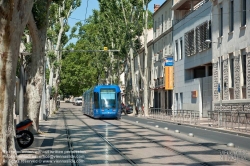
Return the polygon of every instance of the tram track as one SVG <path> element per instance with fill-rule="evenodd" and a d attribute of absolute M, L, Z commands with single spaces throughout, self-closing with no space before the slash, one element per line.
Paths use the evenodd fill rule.
<path fill-rule="evenodd" d="M 206 166 L 211 166 L 211 164 L 204 162 L 201 161 L 192 157 L 188 156 L 185 154 L 167 146 L 161 144 L 155 141 L 154 140 L 141 135 L 120 126 L 110 123 L 105 120 L 100 120 L 108 124 L 119 128 L 120 129 L 125 130 L 125 131 L 135 135 L 149 142 L 157 145 L 158 146 L 168 150 L 175 153 L 176 154 L 180 156 L 182 156 L 190 160 L 195 162 L 199 165 Z M 80 120 L 80 121 L 96 134 L 99 137 L 103 140 L 118 153 L 127 161 L 132 165 L 136 165 L 136 162 L 131 159 L 130 159 L 120 150 L 111 143 L 108 139 L 95 129 L 89 125 L 81 119 Z M 77 117 L 72 111 L 71 111 L 74 116 Z"/>
<path fill-rule="evenodd" d="M 123 119 L 122 122 L 127 124 L 134 125 L 135 125 L 142 128 L 147 129 L 161 134 L 165 134 L 164 135 L 173 137 L 177 139 L 183 139 L 183 138 L 169 134 L 165 133 L 167 132 L 159 131 L 159 129 L 154 129 L 153 126 L 147 126 L 149 125 L 144 126 L 140 125 L 137 124 L 132 122 L 128 122 L 127 120 L 124 121 Z M 198 143 L 190 140 L 186 140 L 186 139 L 184 140 L 192 144 L 205 147 L 218 152 L 218 155 L 222 150 L 223 152 L 223 149 L 217 148 L 213 148 L 202 143 Z M 244 160 L 250 163 L 250 158 L 244 158 Z M 117 127 L 121 128 L 121 127 L 117 125 Z M 239 162 L 241 162 L 240 160 Z"/>
<path fill-rule="evenodd" d="M 100 133 L 95 129 L 89 125 L 81 119 L 79 119 L 80 121 L 92 131 L 107 144 L 121 156 L 131 165 L 134 166 L 136 166 L 136 163 L 131 159 L 126 156 L 122 151 L 117 148 L 109 141 Z M 71 148 L 69 149 L 73 149 L 73 144 L 71 143 L 73 142 L 69 143 Z M 77 116 L 70 110 L 70 111 L 77 119 Z M 70 132 L 68 128 L 67 128 L 66 132 L 67 131 L 68 134 Z M 65 116 L 64 117 L 65 119 Z M 70 134 L 69 135 L 70 137 Z"/>
<path fill-rule="evenodd" d="M 198 163 L 199 164 L 205 166 L 211 166 L 211 164 L 204 162 L 203 162 L 192 157 L 188 156 L 187 155 L 172 148 L 171 148 L 168 146 L 163 145 L 158 142 L 154 140 L 141 135 L 135 132 L 129 130 L 118 125 L 113 124 L 106 121 L 107 120 L 101 120 L 104 122 L 117 127 L 120 129 L 122 129 L 141 138 L 148 141 L 149 142 L 156 144 L 161 147 L 173 152 L 177 154 L 187 158 Z M 130 124 L 128 123 L 123 121 L 123 123 L 125 123 Z M 143 127 L 141 126 L 140 126 L 138 127 Z M 147 128 L 146 128 L 144 129 L 149 129 Z"/>
<path fill-rule="evenodd" d="M 64 110 L 62 111 L 60 112 L 62 112 L 62 116 L 64 123 L 64 125 L 67 137 L 67 141 L 70 154 L 71 158 L 72 161 L 75 161 L 70 163 L 72 164 L 70 165 L 75 166 L 79 166 L 78 162 L 77 155 L 74 151 L 73 144 L 73 142 L 71 138 L 70 130 L 68 126 L 66 118 L 64 112 L 66 111 Z"/>
<path fill-rule="evenodd" d="M 115 124 L 111 123 L 106 120 L 100 120 L 109 126 L 113 126 L 122 130 L 125 130 L 127 134 L 128 133 L 132 134 L 142 139 L 142 140 L 146 140 L 147 142 L 152 143 L 171 152 L 176 154 L 177 155 L 190 160 L 194 162 L 198 165 L 208 166 L 215 165 L 208 162 L 203 162 L 203 160 L 201 160 L 193 156 L 191 156 L 189 155 L 184 152 L 179 151 L 168 146 L 164 145 L 153 139 L 142 135 L 130 130 L 130 129 L 125 128 L 120 125 Z M 134 161 L 136 160 L 131 159 L 125 154 L 124 154 L 122 150 L 117 147 L 112 141 L 108 140 L 108 138 L 101 133 L 104 131 L 99 131 L 85 122 L 84 120 L 79 118 L 75 113 L 71 111 L 72 115 L 73 115 L 78 119 L 91 130 L 100 138 L 106 143 L 120 155 L 131 165 L 135 165 L 139 164 Z M 180 138 L 170 135 L 166 133 L 151 129 L 148 127 L 144 127 L 140 125 L 138 125 L 134 123 L 124 122 L 122 119 L 122 123 L 128 124 L 131 125 L 138 126 L 142 128 L 162 134 L 163 134 L 166 136 L 174 137 L 175 138 L 180 139 Z M 208 148 L 212 150 L 217 150 L 200 144 L 198 144 L 190 141 L 184 140 L 192 144 L 197 145 Z M 117 131 L 113 131 L 114 133 Z M 226 160 L 225 163 L 227 163 Z"/>

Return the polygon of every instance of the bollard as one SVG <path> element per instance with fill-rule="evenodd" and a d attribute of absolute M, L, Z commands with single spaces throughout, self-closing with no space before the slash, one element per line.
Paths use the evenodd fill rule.
<path fill-rule="evenodd" d="M 136 123 L 139 123 L 137 120 Z"/>
<path fill-rule="evenodd" d="M 154 127 L 158 128 L 160 126 L 157 125 Z"/>
<path fill-rule="evenodd" d="M 234 143 L 228 143 L 227 146 L 230 147 L 234 147 Z"/>
<path fill-rule="evenodd" d="M 191 137 L 194 137 L 194 134 L 192 133 L 187 134 Z"/>
<path fill-rule="evenodd" d="M 176 133 L 180 133 L 180 131 L 179 130 L 175 130 Z"/>
<path fill-rule="evenodd" d="M 168 127 L 163 128 L 166 130 L 168 130 Z"/>

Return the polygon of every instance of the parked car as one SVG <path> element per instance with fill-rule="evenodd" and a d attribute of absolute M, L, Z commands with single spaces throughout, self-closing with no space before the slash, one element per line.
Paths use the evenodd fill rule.
<path fill-rule="evenodd" d="M 72 102 L 73 105 L 76 105 L 76 101 L 79 99 L 83 99 L 80 97 L 75 97 Z"/>
<path fill-rule="evenodd" d="M 75 102 L 76 107 L 77 106 L 81 106 L 82 104 L 82 98 L 77 98 Z"/>
<path fill-rule="evenodd" d="M 130 114 L 133 113 L 133 105 L 126 105 L 125 108 L 126 114 Z"/>

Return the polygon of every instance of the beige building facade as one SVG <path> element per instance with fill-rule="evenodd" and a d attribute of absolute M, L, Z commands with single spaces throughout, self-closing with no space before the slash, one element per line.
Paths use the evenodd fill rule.
<path fill-rule="evenodd" d="M 213 102 L 214 110 L 249 110 L 250 108 L 250 34 L 250 9 L 249 11 L 250 1 L 248 0 L 214 0 L 212 4 L 212 37 L 211 39 L 212 43 L 213 65 Z"/>
<path fill-rule="evenodd" d="M 150 86 L 151 91 L 150 93 L 151 99 L 151 103 L 150 107 L 165 109 L 171 109 L 172 107 L 173 100 L 172 94 L 173 96 L 173 89 L 165 90 L 165 63 L 167 58 L 171 58 L 173 57 L 172 52 L 172 9 L 171 11 L 172 4 L 172 0 L 166 0 L 161 6 L 159 5 L 154 5 L 154 9 L 155 11 L 153 15 L 154 24 L 153 31 L 152 63 L 151 66 L 151 77 L 150 81 L 151 87 Z"/>

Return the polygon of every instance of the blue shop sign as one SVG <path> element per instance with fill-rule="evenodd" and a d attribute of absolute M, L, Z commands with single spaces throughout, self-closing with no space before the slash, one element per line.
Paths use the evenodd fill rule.
<path fill-rule="evenodd" d="M 165 66 L 173 66 L 173 57 L 167 57 L 165 61 Z"/>

